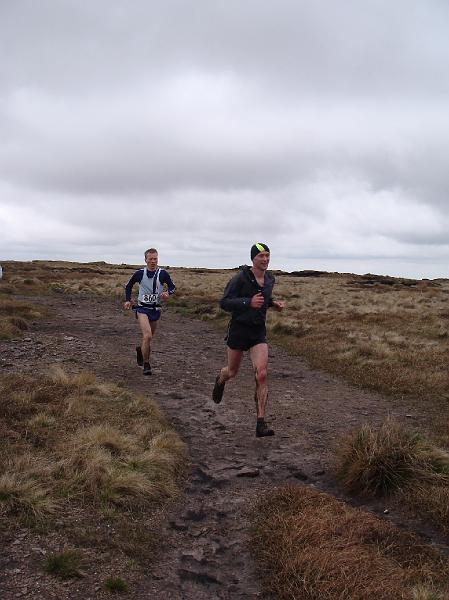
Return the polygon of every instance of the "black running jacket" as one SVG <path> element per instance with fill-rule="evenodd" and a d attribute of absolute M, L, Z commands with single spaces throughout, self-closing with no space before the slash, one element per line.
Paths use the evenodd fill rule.
<path fill-rule="evenodd" d="M 232 313 L 232 321 L 238 323 L 256 326 L 265 324 L 266 314 L 267 308 L 271 307 L 273 302 L 272 295 L 275 278 L 269 273 L 265 271 L 264 283 L 263 288 L 258 284 L 250 267 L 245 264 L 241 269 L 228 283 L 224 291 L 224 295 L 220 301 L 220 307 L 226 311 Z M 260 292 L 263 294 L 265 301 L 261 308 L 255 309 L 250 307 L 251 297 Z"/>

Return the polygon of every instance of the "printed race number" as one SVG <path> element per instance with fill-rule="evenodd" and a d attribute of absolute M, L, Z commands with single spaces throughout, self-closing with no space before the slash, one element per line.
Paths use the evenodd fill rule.
<path fill-rule="evenodd" d="M 158 298 L 157 294 L 144 294 L 142 298 L 142 301 L 146 303 L 156 303 Z"/>

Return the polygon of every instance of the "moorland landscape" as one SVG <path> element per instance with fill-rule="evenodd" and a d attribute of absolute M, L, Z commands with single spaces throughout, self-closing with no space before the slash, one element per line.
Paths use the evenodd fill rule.
<path fill-rule="evenodd" d="M 136 323 L 122 307 L 124 285 L 137 266 L 55 261 L 4 261 L 0 290 L 0 363 L 1 437 L 0 508 L 2 513 L 1 598 L 108 598 L 117 593 L 129 598 L 173 598 L 386 599 L 442 600 L 449 597 L 449 419 L 449 333 L 449 280 L 411 280 L 370 274 L 360 275 L 312 271 L 276 272 L 276 295 L 288 304 L 284 313 L 269 313 L 268 326 L 270 345 L 269 412 L 277 434 L 271 440 L 254 438 L 253 379 L 248 363 L 226 392 L 223 403 L 215 406 L 210 399 L 213 380 L 226 355 L 223 338 L 228 318 L 217 302 L 233 270 L 167 267 L 178 289 L 167 304 L 154 346 L 154 374 L 146 380 L 135 363 Z"/>

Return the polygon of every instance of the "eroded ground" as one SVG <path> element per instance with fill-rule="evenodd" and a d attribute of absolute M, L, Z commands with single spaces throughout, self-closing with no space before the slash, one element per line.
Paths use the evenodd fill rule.
<path fill-rule="evenodd" d="M 158 537 L 161 541 L 159 560 L 144 573 L 132 575 L 129 596 L 136 599 L 197 600 L 219 598 L 237 600 L 263 596 L 247 546 L 248 509 L 257 498 L 272 486 L 286 482 L 298 482 L 336 493 L 331 472 L 333 448 L 340 435 L 366 422 L 379 425 L 388 414 L 411 425 L 425 426 L 429 414 L 415 406 L 358 390 L 326 374 L 310 370 L 303 361 L 276 347 L 270 347 L 269 396 L 268 419 L 277 432 L 274 438 L 255 438 L 254 384 L 249 359 L 245 360 L 238 378 L 227 385 L 223 402 L 217 406 L 211 400 L 212 381 L 225 359 L 224 334 L 208 322 L 186 319 L 169 308 L 165 311 L 154 343 L 152 359 L 153 375 L 145 378 L 135 363 L 135 345 L 139 338 L 137 325 L 131 314 L 123 312 L 118 302 L 87 298 L 57 296 L 35 301 L 49 306 L 51 313 L 48 318 L 35 323 L 20 341 L 0 342 L 0 372 L 22 371 L 27 372 L 45 371 L 50 364 L 60 363 L 70 374 L 89 369 L 101 379 L 113 381 L 142 393 L 147 393 L 158 402 L 189 447 L 192 463 L 184 499 L 174 507 Z M 111 559 L 107 551 L 92 556 L 83 578 L 61 583 L 42 571 L 41 557 L 58 542 L 56 535 L 50 540 L 25 531 L 5 541 L 0 560 L 2 564 L 2 598 L 37 598 L 81 599 L 110 597 L 99 581 L 98 570 Z M 394 509 L 385 518 L 410 526 L 414 524 Z M 387 505 L 379 504 L 370 508 L 381 515 Z M 444 541 L 431 532 L 435 543 L 445 549 Z M 124 564 L 116 564 L 118 573 Z"/>

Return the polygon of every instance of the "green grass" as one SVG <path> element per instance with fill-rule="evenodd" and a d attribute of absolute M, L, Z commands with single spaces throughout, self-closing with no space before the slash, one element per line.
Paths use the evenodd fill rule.
<path fill-rule="evenodd" d="M 63 579 L 75 578 L 76 577 L 81 577 L 81 556 L 79 552 L 74 550 L 69 550 L 57 554 L 53 554 L 48 557 L 45 562 L 44 569 L 47 573 L 58 576 Z"/>
<path fill-rule="evenodd" d="M 111 577 L 106 580 L 105 584 L 105 588 L 110 591 L 114 593 L 122 593 L 128 591 L 128 586 L 126 582 L 122 578 L 118 577 Z"/>

